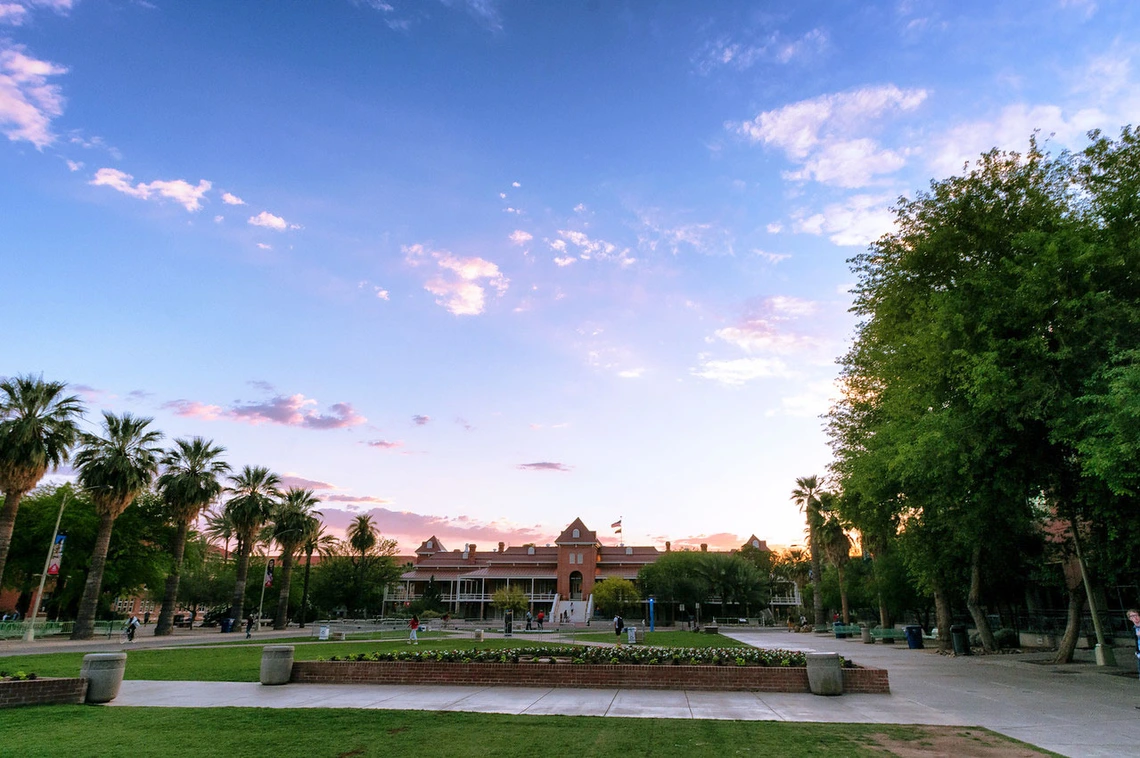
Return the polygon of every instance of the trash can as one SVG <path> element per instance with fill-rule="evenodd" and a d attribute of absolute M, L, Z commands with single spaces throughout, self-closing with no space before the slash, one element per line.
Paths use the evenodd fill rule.
<path fill-rule="evenodd" d="M 923 643 L 922 628 L 920 625 L 907 625 L 904 629 L 905 636 L 908 644 L 908 648 L 913 649 L 924 649 Z"/>
<path fill-rule="evenodd" d="M 234 619 L 230 618 L 224 618 L 220 620 L 220 633 L 229 633 L 233 631 Z"/>
<path fill-rule="evenodd" d="M 871 627 L 865 624 L 861 626 L 861 638 L 863 643 L 868 644 L 874 644 L 874 639 L 871 633 Z"/>
<path fill-rule="evenodd" d="M 950 627 L 951 637 L 955 655 L 970 655 L 971 653 L 966 625 L 961 624 L 957 624 Z"/>
<path fill-rule="evenodd" d="M 844 625 L 838 622 L 834 622 L 833 627 L 834 635 L 836 639 L 842 639 L 846 637 L 846 631 Z"/>

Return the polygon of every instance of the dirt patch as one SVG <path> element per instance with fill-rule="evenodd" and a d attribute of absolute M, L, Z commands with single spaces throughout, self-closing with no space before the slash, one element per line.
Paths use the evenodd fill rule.
<path fill-rule="evenodd" d="M 934 756 L 988 758 L 1035 758 L 1057 755 L 1011 739 L 986 729 L 963 727 L 915 726 L 907 728 L 918 735 L 907 740 L 888 734 L 871 734 L 867 736 L 867 747 L 874 749 L 879 749 L 886 755 L 898 756 L 902 758 L 927 758 Z"/>

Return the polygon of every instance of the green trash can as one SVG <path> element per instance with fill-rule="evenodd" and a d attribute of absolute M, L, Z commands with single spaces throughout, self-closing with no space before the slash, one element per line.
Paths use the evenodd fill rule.
<path fill-rule="evenodd" d="M 971 653 L 966 626 L 962 624 L 959 624 L 950 626 L 951 637 L 953 648 L 955 655 L 971 655 Z"/>

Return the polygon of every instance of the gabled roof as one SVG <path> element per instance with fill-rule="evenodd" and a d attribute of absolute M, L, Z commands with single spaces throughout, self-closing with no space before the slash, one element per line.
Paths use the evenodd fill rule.
<path fill-rule="evenodd" d="M 558 537 L 554 544 L 563 545 L 597 544 L 597 539 L 596 532 L 589 530 L 579 518 L 575 518 Z M 574 538 L 573 534 L 576 528 L 579 532 L 579 536 Z"/>
<path fill-rule="evenodd" d="M 770 548 L 766 545 L 766 541 L 758 539 L 755 534 L 751 534 L 742 547 L 743 548 L 750 548 L 757 549 L 768 552 L 771 552 Z"/>
<path fill-rule="evenodd" d="M 434 534 L 426 540 L 425 540 L 415 552 L 418 555 L 429 555 L 441 552 L 446 552 L 446 549 Z"/>

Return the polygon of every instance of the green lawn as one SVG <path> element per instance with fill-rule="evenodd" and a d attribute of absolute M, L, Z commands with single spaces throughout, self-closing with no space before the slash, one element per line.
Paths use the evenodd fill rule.
<path fill-rule="evenodd" d="M 128 650 L 128 659 L 125 679 L 200 681 L 258 681 L 261 655 L 261 645 L 233 644 L 222 646 Z M 80 652 L 0 657 L 0 670 L 33 672 L 41 676 L 78 677 L 84 653 Z M 313 660 L 317 658 L 405 647 L 407 641 L 402 638 L 397 641 L 325 642 L 314 644 L 299 644 L 295 646 L 295 660 Z M 472 639 L 458 639 L 442 636 L 422 640 L 417 650 L 530 647 L 541 642 L 533 640 L 488 640 L 479 644 Z"/>
<path fill-rule="evenodd" d="M 654 646 L 673 647 L 707 648 L 711 647 L 724 648 L 751 647 L 745 643 L 724 636 L 685 631 L 645 632 L 645 644 Z M 614 643 L 616 639 L 624 644 L 627 638 L 624 633 L 618 639 L 612 631 L 606 632 L 577 633 L 572 637 L 576 640 Z"/>
<path fill-rule="evenodd" d="M 152 755 L 158 752 L 184 753 L 198 758 L 217 756 L 286 755 L 336 758 L 403 755 L 461 757 L 494 755 L 503 758 L 532 758 L 536 755 L 661 756 L 747 755 L 752 756 L 882 756 L 884 747 L 906 745 L 911 755 L 925 747 L 934 755 L 945 739 L 1010 749 L 1021 744 L 981 729 L 882 725 L 528 716 L 436 712 L 324 709 L 194 709 L 72 706 L 46 706 L 0 711 L 0 756 L 98 756 Z"/>

